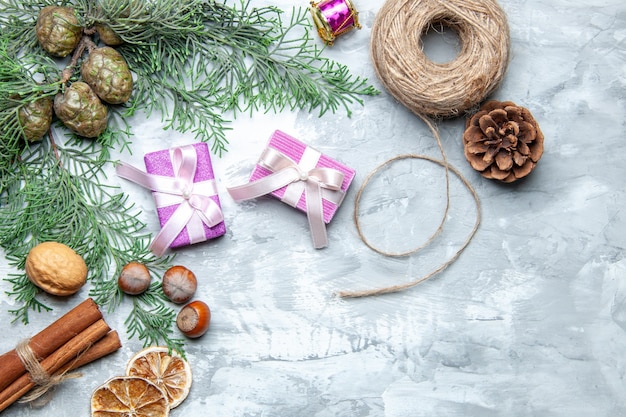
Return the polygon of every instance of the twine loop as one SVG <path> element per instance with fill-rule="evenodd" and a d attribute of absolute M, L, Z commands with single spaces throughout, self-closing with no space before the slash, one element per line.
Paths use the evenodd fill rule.
<path fill-rule="evenodd" d="M 387 0 L 378 13 L 371 32 L 371 55 L 377 76 L 388 92 L 423 121 L 431 131 L 441 154 L 441 160 L 418 154 L 399 155 L 384 162 L 373 170 L 363 183 L 357 194 L 354 212 L 354 220 L 360 239 L 371 249 L 384 256 L 395 257 L 412 255 L 433 242 L 443 229 L 450 206 L 450 171 L 460 180 L 473 197 L 476 210 L 475 223 L 459 249 L 447 260 L 430 272 L 401 284 L 365 290 L 337 292 L 338 297 L 352 298 L 398 292 L 423 282 L 444 270 L 456 260 L 470 243 L 477 231 L 481 220 L 481 209 L 479 197 L 473 187 L 460 171 L 449 164 L 438 132 L 432 119 L 459 116 L 475 107 L 497 88 L 504 76 L 508 65 L 510 41 L 508 24 L 505 15 L 496 0 Z M 392 252 L 379 249 L 366 238 L 361 230 L 359 218 L 359 205 L 361 196 L 372 178 L 382 169 L 393 162 L 407 158 L 427 160 L 439 165 L 445 169 L 446 204 L 442 218 L 435 232 L 420 247 L 404 252 Z M 421 39 L 428 29 L 438 24 L 446 26 L 456 31 L 461 42 L 461 50 L 455 59 L 446 63 L 435 63 L 425 55 Z"/>
<path fill-rule="evenodd" d="M 475 203 L 476 215 L 474 225 L 462 244 L 450 258 L 430 272 L 418 278 L 396 285 L 364 290 L 350 291 L 341 291 L 336 294 L 342 298 L 355 298 L 399 292 L 417 285 L 429 279 L 444 270 L 456 260 L 470 243 L 477 231 L 481 220 L 481 208 L 479 198 L 474 188 L 458 169 L 441 160 L 420 154 L 403 154 L 387 160 L 375 168 L 367 177 L 357 192 L 353 216 L 358 235 L 365 244 L 372 250 L 384 256 L 391 257 L 403 257 L 415 254 L 431 244 L 443 230 L 450 207 L 450 191 L 449 172 L 453 173 L 462 183 L 470 193 Z M 362 195 L 370 181 L 384 168 L 395 162 L 407 159 L 415 159 L 428 161 L 441 166 L 445 169 L 446 177 L 446 202 L 443 214 L 436 230 L 420 245 L 410 250 L 399 252 L 386 251 L 377 247 L 364 235 L 360 222 L 360 202 Z"/>
<path fill-rule="evenodd" d="M 36 386 L 30 393 L 22 398 L 19 402 L 34 402 L 39 399 L 43 399 L 42 403 L 36 405 L 43 405 L 49 401 L 51 397 L 44 397 L 45 394 L 50 394 L 52 389 L 67 379 L 77 378 L 83 375 L 79 373 L 67 373 L 67 371 L 57 374 L 50 375 L 41 365 L 29 345 L 30 339 L 24 339 L 18 343 L 15 349 L 16 353 L 29 375 L 31 380 Z"/>

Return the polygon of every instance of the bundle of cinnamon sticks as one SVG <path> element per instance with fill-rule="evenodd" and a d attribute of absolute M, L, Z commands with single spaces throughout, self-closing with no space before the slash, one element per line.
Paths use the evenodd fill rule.
<path fill-rule="evenodd" d="M 119 349 L 121 345 L 118 333 L 106 324 L 98 307 L 94 301 L 89 298 L 75 307 L 49 326 L 31 338 L 28 343 L 28 347 L 34 356 L 39 361 L 40 369 L 49 375 L 61 375 L 109 354 Z M 36 384 L 24 364 L 23 358 L 14 349 L 0 356 L 0 413 L 31 390 Z"/>

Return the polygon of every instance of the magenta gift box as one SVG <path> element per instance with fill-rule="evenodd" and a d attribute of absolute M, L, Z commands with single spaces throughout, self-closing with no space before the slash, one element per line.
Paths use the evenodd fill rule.
<path fill-rule="evenodd" d="M 299 163 L 307 148 L 313 149 L 296 139 L 281 131 L 277 130 L 271 136 L 267 146 L 280 152 L 294 161 L 294 162 Z M 340 171 L 344 176 L 340 191 L 344 196 L 347 191 L 356 174 L 355 170 L 321 153 L 315 168 L 330 168 Z M 341 204 L 341 200 L 338 205 L 333 202 L 324 199 L 322 200 L 324 221 L 327 225 L 332 219 Z M 250 183 L 271 174 L 271 171 L 257 164 L 254 169 L 250 178 Z M 307 209 L 306 196 L 303 192 L 296 206 L 297 209 L 306 213 Z M 280 200 L 284 196 L 287 186 L 286 186 L 269 193 L 274 197 Z"/>
<path fill-rule="evenodd" d="M 172 177 L 174 176 L 174 169 L 171 158 L 171 153 L 172 149 L 168 149 L 149 153 L 144 156 L 144 160 L 147 172 L 151 174 Z M 193 145 L 197 156 L 197 165 L 194 177 L 194 183 L 211 180 L 215 179 L 207 143 L 201 142 Z M 225 224 L 223 221 L 213 227 L 209 227 L 203 223 L 205 240 L 209 240 L 223 235 L 227 232 Z M 157 214 L 162 228 L 164 226 L 179 206 L 179 203 L 165 207 L 157 208 Z M 190 245 L 190 240 L 186 226 L 174 240 L 169 247 L 174 248 Z M 221 209 L 221 206 L 218 195 L 209 196 Z"/>

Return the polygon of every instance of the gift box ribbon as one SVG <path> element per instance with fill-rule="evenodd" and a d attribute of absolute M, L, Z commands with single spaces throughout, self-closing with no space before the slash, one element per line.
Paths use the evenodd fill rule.
<path fill-rule="evenodd" d="M 274 148 L 268 147 L 264 151 L 259 160 L 258 165 L 273 172 L 269 175 L 244 185 L 228 188 L 229 193 L 235 201 L 241 201 L 256 198 L 270 193 L 286 186 L 285 192 L 281 200 L 295 208 L 304 191 L 306 202 L 306 211 L 312 235 L 313 243 L 315 248 L 321 248 L 327 246 L 327 237 L 323 209 L 322 199 L 332 202 L 339 206 L 345 194 L 340 190 L 345 174 L 335 169 L 322 167 L 318 168 L 316 166 L 321 154 L 308 146 L 298 164 L 290 158 Z"/>
<path fill-rule="evenodd" d="M 214 180 L 194 182 L 197 165 L 197 158 L 196 149 L 191 145 L 174 148 L 171 152 L 171 159 L 174 171 L 173 177 L 145 173 L 128 164 L 121 162 L 116 167 L 117 175 L 152 190 L 157 208 L 165 207 L 180 204 L 155 237 L 149 248 L 158 256 L 163 255 L 172 242 L 182 231 L 186 226 L 191 244 L 205 240 L 203 223 L 212 228 L 224 220 L 222 211 L 218 204 L 209 197 L 217 195 L 217 187 Z"/>

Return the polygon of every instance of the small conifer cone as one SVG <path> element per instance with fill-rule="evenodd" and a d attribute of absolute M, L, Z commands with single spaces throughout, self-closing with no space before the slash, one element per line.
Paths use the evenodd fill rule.
<path fill-rule="evenodd" d="M 132 75 L 128 66 L 122 55 L 115 49 L 108 46 L 92 49 L 82 65 L 81 70 L 81 74 L 85 82 L 90 85 L 96 94 L 104 101 L 111 104 L 120 104 L 128 101 L 132 93 L 133 84 Z"/>
<path fill-rule="evenodd" d="M 54 6 L 44 6 L 40 12 L 36 24 L 36 34 L 39 42 L 43 49 L 50 54 L 57 57 L 64 57 L 70 54 L 77 46 L 82 36 L 82 29 L 75 14 L 74 9 L 70 7 Z"/>
<path fill-rule="evenodd" d="M 119 36 L 117 34 L 110 26 L 104 23 L 96 23 L 95 27 L 100 39 L 105 45 L 112 46 L 118 46 L 124 43 L 123 39 Z"/>
<path fill-rule="evenodd" d="M 105 130 L 107 125 L 108 109 L 100 100 L 88 84 L 78 81 L 73 83 L 62 93 L 57 94 L 54 101 L 54 111 L 58 118 L 72 131 L 81 136 L 92 138 L 99 136 Z"/>
<path fill-rule="evenodd" d="M 25 139 L 30 142 L 40 141 L 50 127 L 52 119 L 53 109 L 52 100 L 48 97 L 41 97 L 34 101 L 28 103 L 21 107 L 18 113 L 19 120 L 22 127 Z"/>
<path fill-rule="evenodd" d="M 492 100 L 483 104 L 479 111 L 467 120 L 463 140 L 465 155 L 470 165 L 484 177 L 509 183 L 526 176 L 533 170 L 543 153 L 543 147 L 544 137 L 536 121 L 528 110 L 509 101 L 503 102 Z"/>

